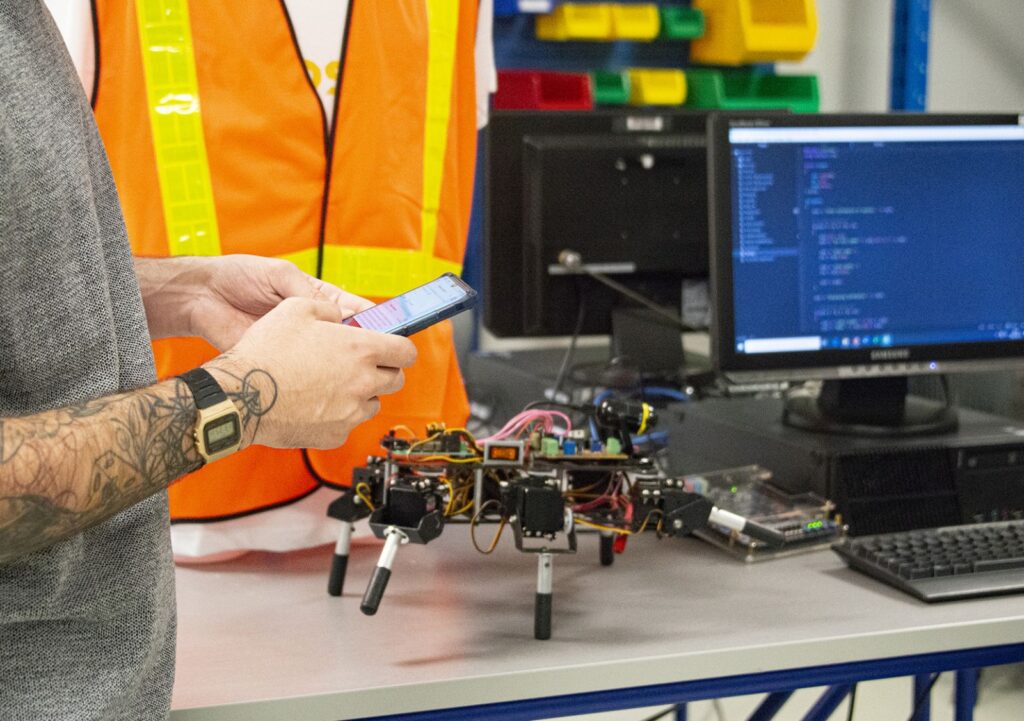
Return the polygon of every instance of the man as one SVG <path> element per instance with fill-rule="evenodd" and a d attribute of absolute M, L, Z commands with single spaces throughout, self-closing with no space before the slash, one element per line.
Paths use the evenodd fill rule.
<path fill-rule="evenodd" d="M 174 481 L 228 451 L 251 446 L 332 448 L 379 409 L 378 396 L 398 390 L 416 352 L 408 340 L 340 326 L 343 315 L 365 307 L 367 302 L 307 276 L 286 262 L 245 257 L 132 261 L 112 179 L 90 110 L 60 36 L 40 0 L 0 0 L 0 719 L 160 719 L 168 715 L 173 674 L 175 616 L 165 488 Z M 149 336 L 199 335 L 224 352 L 198 371 L 155 384 Z"/>
<path fill-rule="evenodd" d="M 245 0 L 93 0 L 94 13 L 79 12 L 79 18 L 95 18 L 94 74 L 86 73 L 97 120 L 115 178 L 132 247 L 142 256 L 248 254 L 286 258 L 311 274 L 361 296 L 382 300 L 461 268 L 467 238 L 476 156 L 479 93 L 475 58 L 478 41 L 490 35 L 479 0 L 295 0 L 256 2 Z M 331 451 L 252 448 L 190 476 L 169 491 L 173 546 L 177 559 L 209 560 L 248 549 L 283 551 L 331 543 L 339 530 L 325 510 L 338 493 L 326 484 L 345 486 L 390 429 L 400 424 L 420 429 L 433 422 L 464 426 L 469 407 L 448 322 L 415 335 L 419 361 L 409 374 L 409 388 L 383 400 L 381 414 L 352 433 L 343 448 Z M 199 338 L 165 338 L 154 345 L 158 377 L 171 377 L 212 358 L 217 353 Z"/>

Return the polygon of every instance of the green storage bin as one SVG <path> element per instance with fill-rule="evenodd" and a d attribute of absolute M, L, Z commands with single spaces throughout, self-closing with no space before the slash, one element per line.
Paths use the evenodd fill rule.
<path fill-rule="evenodd" d="M 595 103 L 599 105 L 624 105 L 628 103 L 630 95 L 630 87 L 628 74 L 623 73 L 604 71 L 597 71 L 592 73 L 592 85 Z"/>
<path fill-rule="evenodd" d="M 739 110 L 788 109 L 794 112 L 816 113 L 820 108 L 817 75 L 776 75 L 760 72 L 707 69 L 687 70 L 688 92 L 686 105 L 699 108 L 715 108 L 729 110 Z"/>
<path fill-rule="evenodd" d="M 691 40 L 703 36 L 705 29 L 705 20 L 704 13 L 699 9 L 682 6 L 660 6 L 661 18 L 661 37 L 670 40 Z"/>

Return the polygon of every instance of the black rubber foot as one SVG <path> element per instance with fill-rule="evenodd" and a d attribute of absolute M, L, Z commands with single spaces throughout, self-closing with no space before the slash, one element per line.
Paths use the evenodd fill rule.
<path fill-rule="evenodd" d="M 348 555 L 342 555 L 334 554 L 332 560 L 330 571 L 328 586 L 328 593 L 332 596 L 342 596 L 347 567 Z"/>
<path fill-rule="evenodd" d="M 602 566 L 609 566 L 613 564 L 614 560 L 614 553 L 613 549 L 614 545 L 614 537 L 612 536 L 600 535 L 600 562 Z"/>
<path fill-rule="evenodd" d="M 542 640 L 550 639 L 551 635 L 552 619 L 552 594 L 545 594 L 537 593 L 535 605 L 535 639 Z"/>
<path fill-rule="evenodd" d="M 360 607 L 362 612 L 367 615 L 374 615 L 378 609 L 391 574 L 391 570 L 378 565 L 374 570 Z"/>

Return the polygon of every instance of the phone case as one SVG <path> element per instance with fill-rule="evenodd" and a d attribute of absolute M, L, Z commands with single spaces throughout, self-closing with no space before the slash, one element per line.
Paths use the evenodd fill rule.
<path fill-rule="evenodd" d="M 467 297 L 455 304 L 418 320 L 393 332 L 393 334 L 407 337 L 425 329 L 436 323 L 454 316 L 474 306 L 478 299 L 478 293 L 464 282 L 452 273 L 446 273 L 439 277 L 454 276 L 458 282 L 467 292 Z"/>

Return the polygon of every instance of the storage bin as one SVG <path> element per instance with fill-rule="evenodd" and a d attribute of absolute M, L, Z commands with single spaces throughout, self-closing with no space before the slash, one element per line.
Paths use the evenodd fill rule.
<path fill-rule="evenodd" d="M 706 26 L 704 35 L 691 43 L 690 58 L 692 62 L 716 65 L 738 65 L 800 60 L 814 46 L 817 30 L 817 18 L 815 0 L 693 0 L 693 7 L 701 10 L 705 17 Z"/>
<path fill-rule="evenodd" d="M 629 69 L 628 74 L 630 86 L 630 105 L 680 105 L 685 101 L 687 89 L 686 76 L 682 70 L 670 69 Z"/>
<path fill-rule="evenodd" d="M 554 12 L 536 17 L 535 32 L 538 39 L 554 41 L 580 40 L 589 41 L 607 41 L 613 39 L 613 27 L 611 5 L 604 3 L 564 3 L 555 8 Z"/>
<path fill-rule="evenodd" d="M 687 105 L 700 108 L 715 108 L 731 110 L 754 109 L 788 109 L 794 112 L 818 112 L 819 99 L 817 75 L 776 75 L 769 73 L 696 68 L 687 71 Z"/>
<path fill-rule="evenodd" d="M 703 12 L 699 9 L 683 6 L 667 5 L 660 8 L 661 20 L 661 38 L 669 40 L 690 40 L 701 37 L 705 31 L 705 21 Z"/>
<path fill-rule="evenodd" d="M 590 76 L 580 73 L 564 73 L 526 70 L 522 71 L 507 70 L 498 72 L 498 88 L 493 100 L 494 108 L 499 109 L 570 110 L 590 110 L 594 105 Z"/>
<path fill-rule="evenodd" d="M 659 35 L 661 24 L 661 17 L 656 4 L 641 3 L 641 4 L 612 4 L 610 10 L 612 21 L 612 38 L 616 40 L 649 41 L 656 39 Z"/>
<path fill-rule="evenodd" d="M 595 71 L 591 76 L 594 101 L 596 105 L 624 105 L 628 103 L 630 98 L 630 85 L 628 75 L 624 73 L 601 71 Z"/>

